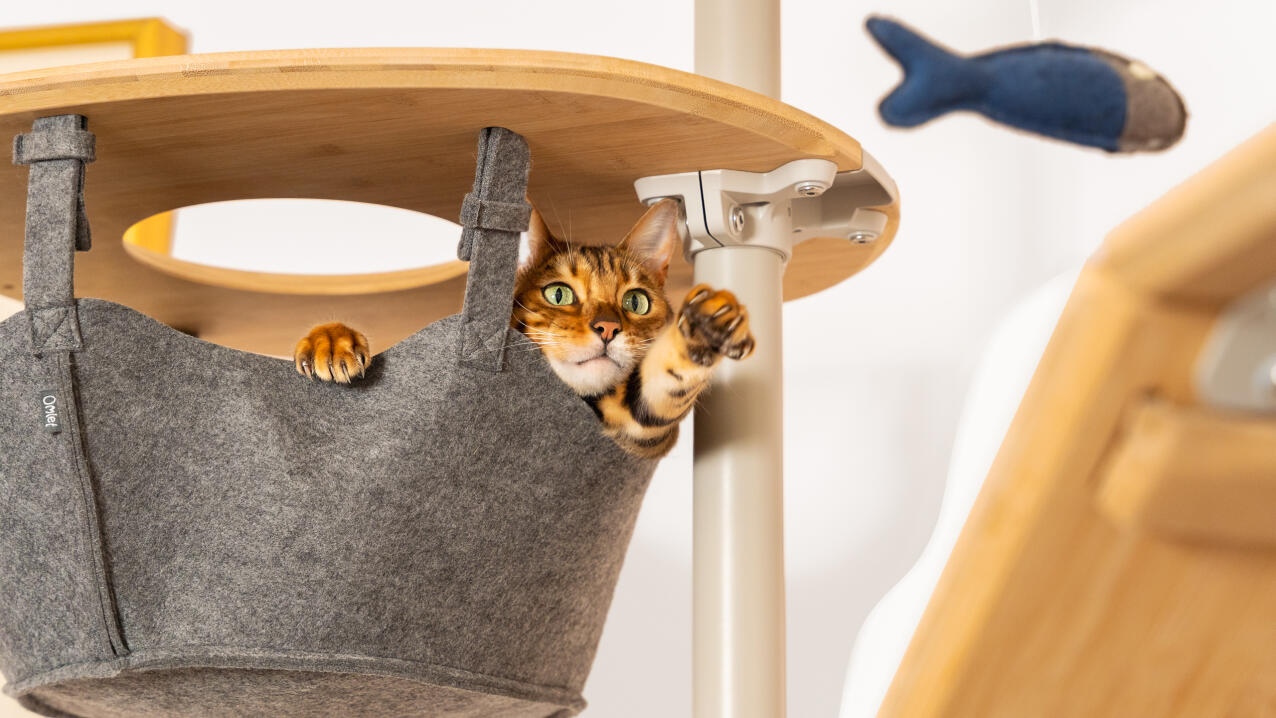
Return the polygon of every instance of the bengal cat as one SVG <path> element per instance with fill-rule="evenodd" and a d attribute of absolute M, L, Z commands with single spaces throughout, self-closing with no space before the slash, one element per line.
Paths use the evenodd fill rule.
<path fill-rule="evenodd" d="M 628 452 L 645 457 L 663 457 L 677 440 L 679 423 L 691 410 L 721 358 L 743 359 L 755 349 L 746 310 L 730 292 L 700 285 L 690 290 L 676 316 L 663 293 L 670 262 L 679 246 L 679 204 L 672 199 L 654 203 L 617 247 L 574 246 L 553 237 L 535 212 L 528 233 L 530 255 L 519 269 L 511 324 L 537 345 L 557 375 L 590 405 L 601 420 L 604 432 Z M 371 357 L 365 336 L 339 322 L 315 327 L 295 348 L 296 370 L 308 377 L 345 383 L 361 378 Z"/>

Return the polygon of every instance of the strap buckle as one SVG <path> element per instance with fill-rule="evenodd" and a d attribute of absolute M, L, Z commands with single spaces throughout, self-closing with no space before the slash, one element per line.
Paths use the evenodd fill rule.
<path fill-rule="evenodd" d="M 516 232 L 526 231 L 530 223 L 531 206 L 525 202 L 509 202 L 481 199 L 471 192 L 465 196 L 460 215 L 460 222 L 464 228 L 458 248 L 458 258 L 463 261 L 470 261 L 473 251 L 474 234 L 476 229 Z"/>

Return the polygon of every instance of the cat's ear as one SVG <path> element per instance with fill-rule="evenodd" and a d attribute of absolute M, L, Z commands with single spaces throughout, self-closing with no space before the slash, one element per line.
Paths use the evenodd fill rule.
<path fill-rule="evenodd" d="M 663 285 L 667 276 L 669 265 L 680 244 L 681 205 L 676 199 L 667 198 L 659 201 L 649 208 L 620 243 L 619 247 L 640 258 L 649 274 Z"/>
<path fill-rule="evenodd" d="M 521 265 L 525 267 L 538 266 L 550 255 L 568 250 L 567 245 L 556 238 L 552 235 L 539 212 L 533 207 L 527 232 L 528 253 L 522 258 Z"/>

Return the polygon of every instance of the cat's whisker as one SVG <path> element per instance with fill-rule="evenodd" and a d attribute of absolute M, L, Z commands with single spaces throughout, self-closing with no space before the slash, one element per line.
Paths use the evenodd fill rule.
<path fill-rule="evenodd" d="M 558 345 L 563 343 L 562 339 L 552 334 L 544 334 L 540 335 L 529 335 L 528 338 L 536 341 L 541 344 L 553 344 Z"/>
<path fill-rule="evenodd" d="M 551 209 L 554 213 L 556 222 L 561 228 L 562 224 L 561 216 L 557 209 L 556 203 L 553 201 L 552 197 L 547 197 L 550 203 Z"/>

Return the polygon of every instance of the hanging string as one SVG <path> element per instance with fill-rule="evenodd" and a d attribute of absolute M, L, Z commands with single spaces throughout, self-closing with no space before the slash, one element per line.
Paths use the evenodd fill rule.
<path fill-rule="evenodd" d="M 1028 0 L 1029 6 L 1032 29 L 1032 37 L 1034 43 L 1041 42 L 1042 39 L 1040 25 L 1040 17 L 1038 0 Z"/>

